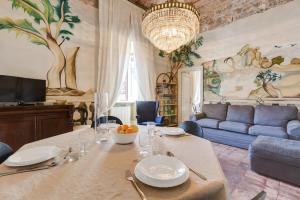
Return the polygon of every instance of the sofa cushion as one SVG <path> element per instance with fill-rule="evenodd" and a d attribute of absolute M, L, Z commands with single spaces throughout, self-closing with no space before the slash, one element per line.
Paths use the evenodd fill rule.
<path fill-rule="evenodd" d="M 207 118 L 213 119 L 217 119 L 223 121 L 225 121 L 226 120 L 227 112 L 228 105 L 226 104 L 204 104 L 203 107 L 203 111 L 205 114 Z"/>
<path fill-rule="evenodd" d="M 258 125 L 254 125 L 249 128 L 249 134 L 251 135 L 253 135 L 260 136 L 258 135 L 269 136 L 281 138 L 287 138 L 288 136 L 286 132 L 285 128 L 281 127 L 267 126 Z"/>
<path fill-rule="evenodd" d="M 223 130 L 217 129 L 206 128 L 202 128 L 203 136 L 203 138 L 207 139 L 213 142 L 225 144 L 241 148 L 248 149 L 249 145 L 258 137 L 247 134 L 243 134 L 230 131 Z"/>
<path fill-rule="evenodd" d="M 228 121 L 239 122 L 249 124 L 253 124 L 254 113 L 254 109 L 252 106 L 240 105 L 229 105 L 228 108 L 227 116 L 226 120 Z"/>
<path fill-rule="evenodd" d="M 288 123 L 287 128 L 287 132 L 290 139 L 299 140 L 300 140 L 300 121 L 298 120 L 293 120 L 289 122 Z"/>
<path fill-rule="evenodd" d="M 297 119 L 297 115 L 298 111 L 297 107 L 293 106 L 273 106 L 259 105 L 255 107 L 254 124 L 261 125 L 271 126 L 284 127 L 286 126 L 288 121 Z"/>
<path fill-rule="evenodd" d="M 250 125 L 248 124 L 236 122 L 226 121 L 224 121 L 219 123 L 219 129 L 230 131 L 236 132 L 243 133 L 247 134 L 248 132 L 249 127 Z"/>
<path fill-rule="evenodd" d="M 205 119 L 201 119 L 196 122 L 202 127 L 212 128 L 217 129 L 220 121 L 216 119 L 215 119 L 203 118 Z"/>
<path fill-rule="evenodd" d="M 250 155 L 252 156 L 256 156 L 258 157 L 276 161 L 285 163 L 289 165 L 300 167 L 300 141 L 291 140 L 264 136 L 259 136 L 251 145 L 250 151 Z"/>

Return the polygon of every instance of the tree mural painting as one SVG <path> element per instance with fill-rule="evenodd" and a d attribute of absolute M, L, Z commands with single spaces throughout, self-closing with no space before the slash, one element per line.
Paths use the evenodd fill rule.
<path fill-rule="evenodd" d="M 0 17 L 0 30 L 6 30 L 15 32 L 17 36 L 22 35 L 27 36 L 29 41 L 37 45 L 44 46 L 50 50 L 54 59 L 51 67 L 47 73 L 48 86 L 47 95 L 83 95 L 82 91 L 77 90 L 76 77 L 76 68 L 75 63 L 77 54 L 79 50 L 79 47 L 69 48 L 66 54 L 62 49 L 63 43 L 70 40 L 70 37 L 74 34 L 69 30 L 73 29 L 76 24 L 80 23 L 80 20 L 78 16 L 72 15 L 71 9 L 69 4 L 69 0 L 57 0 L 56 5 L 52 5 L 51 0 L 10 0 L 12 4 L 12 9 L 21 9 L 30 16 L 32 20 L 24 19 L 12 19 L 8 17 Z M 62 88 L 61 81 L 61 76 L 64 69 L 65 73 L 65 82 L 66 88 Z"/>
<path fill-rule="evenodd" d="M 257 86 L 261 87 L 270 97 L 280 97 L 280 90 L 273 86 L 271 83 L 281 79 L 281 75 L 277 73 L 273 72 L 271 71 L 273 70 L 267 69 L 269 70 L 259 72 L 259 73 L 256 77 L 255 83 L 256 81 Z"/>
<path fill-rule="evenodd" d="M 204 66 L 206 65 L 202 65 L 204 70 L 204 88 L 219 96 L 221 85 L 221 78 L 219 73 L 214 70 L 216 64 L 216 60 L 213 60 L 213 64 L 211 68 L 207 67 Z"/>
<path fill-rule="evenodd" d="M 190 67 L 194 66 L 194 62 L 192 61 L 192 57 L 197 58 L 195 59 L 199 59 L 202 57 L 195 51 L 202 46 L 203 42 L 203 37 L 201 36 L 194 40 L 193 40 L 187 44 L 182 46 L 178 49 L 170 53 L 167 53 L 161 50 L 160 49 L 159 56 L 162 57 L 168 57 L 171 67 L 171 71 L 169 76 L 169 81 L 172 82 L 173 78 L 177 76 L 178 70 L 184 65 Z"/>

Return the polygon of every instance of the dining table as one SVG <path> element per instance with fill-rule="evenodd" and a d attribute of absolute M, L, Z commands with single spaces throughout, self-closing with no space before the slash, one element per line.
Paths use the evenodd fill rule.
<path fill-rule="evenodd" d="M 128 170 L 134 174 L 134 168 L 138 162 L 140 149 L 137 137 L 134 143 L 125 145 L 116 144 L 112 137 L 105 142 L 98 144 L 94 143 L 95 131 L 91 128 L 85 128 L 30 143 L 23 146 L 18 151 L 35 147 L 44 146 L 55 146 L 61 148 L 62 152 L 66 152 L 70 146 L 74 146 L 79 140 L 80 133 L 80 140 L 88 141 L 90 144 L 85 155 L 80 156 L 79 160 L 72 162 L 61 162 L 56 166 L 48 169 L 23 173 L 0 177 L 0 199 L 3 200 L 140 200 L 141 198 L 131 182 L 126 179 L 125 175 Z M 157 188 L 146 185 L 135 178 L 136 182 L 145 195 L 148 200 L 200 200 L 204 199 L 211 200 L 224 200 L 228 199 L 227 186 L 227 181 L 212 146 L 211 142 L 202 138 L 187 134 L 179 136 L 169 136 L 165 135 L 161 137 L 164 151 L 170 151 L 187 166 L 205 176 L 207 180 L 202 179 L 194 173 L 190 171 L 188 180 L 181 185 L 170 188 Z M 0 173 L 6 171 L 13 169 L 2 164 L 0 166 Z"/>

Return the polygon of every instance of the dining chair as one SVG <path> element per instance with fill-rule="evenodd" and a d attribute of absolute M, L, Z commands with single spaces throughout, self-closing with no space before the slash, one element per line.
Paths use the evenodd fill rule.
<path fill-rule="evenodd" d="M 4 143 L 0 142 L 0 164 L 4 161 L 11 155 L 13 154 L 13 152 L 12 148 L 8 145 Z"/>
<path fill-rule="evenodd" d="M 137 101 L 136 104 L 136 111 L 137 115 L 136 117 L 138 125 L 147 125 L 147 122 L 153 122 L 158 126 L 162 126 L 164 122 L 164 116 L 160 116 L 158 115 L 159 103 L 158 101 Z"/>
<path fill-rule="evenodd" d="M 75 114 L 77 112 L 79 113 L 80 117 L 81 118 L 77 119 L 73 120 L 74 124 L 85 125 L 87 124 L 88 114 L 88 112 L 86 108 L 82 107 L 78 107 L 74 108 L 74 110 L 73 114 Z"/>
<path fill-rule="evenodd" d="M 106 122 L 108 121 L 115 120 L 117 124 L 121 125 L 123 124 L 121 120 L 118 118 L 114 116 L 104 116 L 97 119 L 97 124 L 107 123 Z M 92 128 L 96 127 L 95 126 L 94 120 L 91 125 Z"/>
<path fill-rule="evenodd" d="M 196 124 L 198 123 L 191 121 L 186 121 L 182 122 L 179 126 L 181 128 L 187 133 L 200 137 L 203 137 L 203 133 L 201 127 Z"/>
<path fill-rule="evenodd" d="M 256 196 L 251 199 L 252 200 L 265 200 L 266 196 L 266 192 L 265 191 L 261 191 L 261 192 L 256 195 Z"/>

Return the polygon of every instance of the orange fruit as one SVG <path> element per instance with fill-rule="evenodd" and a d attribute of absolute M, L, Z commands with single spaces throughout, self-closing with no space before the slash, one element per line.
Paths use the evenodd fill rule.
<path fill-rule="evenodd" d="M 127 127 L 126 133 L 131 134 L 129 133 L 134 133 L 134 129 L 130 127 L 128 129 Z"/>
<path fill-rule="evenodd" d="M 118 126 L 117 131 L 118 133 L 122 132 L 123 128 L 122 126 Z"/>
<path fill-rule="evenodd" d="M 124 124 L 123 126 L 123 130 L 126 130 L 130 127 L 128 125 Z"/>
<path fill-rule="evenodd" d="M 130 128 L 132 128 L 134 132 L 138 132 L 139 128 L 138 130 L 138 126 L 134 125 L 131 125 Z"/>

